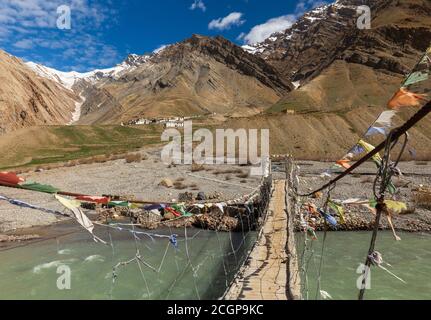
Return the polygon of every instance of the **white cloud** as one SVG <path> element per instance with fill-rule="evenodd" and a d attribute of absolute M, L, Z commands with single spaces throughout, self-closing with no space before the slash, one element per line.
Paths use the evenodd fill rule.
<path fill-rule="evenodd" d="M 24 40 L 20 40 L 13 44 L 14 47 L 22 49 L 31 49 L 33 47 L 33 43 L 32 40 L 28 39 L 22 39 Z"/>
<path fill-rule="evenodd" d="M 204 12 L 206 11 L 206 6 L 203 0 L 194 0 L 194 3 L 191 5 L 190 10 L 200 9 L 201 10 Z"/>
<path fill-rule="evenodd" d="M 4 49 L 27 60 L 32 60 L 36 62 L 57 67 L 61 66 L 68 71 L 71 66 L 81 66 L 81 71 L 88 71 L 88 69 L 111 66 L 119 62 L 120 56 L 115 47 L 105 43 L 102 39 L 104 31 L 108 30 L 116 21 L 117 12 L 110 7 L 111 0 L 104 3 L 99 1 L 85 0 L 49 0 L 0 0 L 0 46 Z M 58 18 L 57 7 L 66 3 L 70 6 L 72 15 L 72 30 L 58 30 L 56 22 Z M 40 49 L 44 49 L 44 56 L 40 56 Z"/>
<path fill-rule="evenodd" d="M 239 37 L 239 39 L 243 39 L 247 44 L 252 44 L 264 41 L 267 38 L 273 33 L 283 31 L 291 27 L 295 23 L 296 19 L 296 15 L 286 15 L 270 19 L 264 23 L 256 26 L 252 28 L 248 34 L 242 33 Z"/>
<path fill-rule="evenodd" d="M 270 19 L 264 23 L 256 26 L 251 29 L 249 33 L 242 33 L 238 36 L 237 40 L 243 40 L 247 44 L 254 44 L 263 41 L 269 37 L 274 33 L 283 31 L 291 27 L 297 20 L 300 17 L 309 10 L 313 9 L 319 6 L 327 4 L 329 2 L 322 0 L 300 0 L 296 5 L 294 13 L 281 16 Z"/>
<path fill-rule="evenodd" d="M 295 14 L 299 16 L 304 14 L 307 11 L 323 5 L 327 4 L 328 2 L 324 0 L 300 0 L 297 4 L 295 10 Z"/>
<path fill-rule="evenodd" d="M 214 29 L 221 30 L 225 30 L 229 29 L 233 26 L 239 26 L 241 25 L 246 21 L 241 19 L 243 15 L 242 13 L 238 12 L 232 12 L 227 16 L 223 18 L 214 19 L 209 23 L 208 27 L 210 30 Z"/>

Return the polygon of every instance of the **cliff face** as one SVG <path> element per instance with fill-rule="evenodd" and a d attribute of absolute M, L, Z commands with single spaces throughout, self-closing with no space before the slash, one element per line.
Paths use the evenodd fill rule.
<path fill-rule="evenodd" d="M 72 119 L 72 114 L 75 109 L 75 103 L 76 95 L 70 91 L 50 80 L 39 77 L 33 72 L 20 60 L 0 50 L 0 135 L 19 128 L 37 125 L 67 123 Z"/>

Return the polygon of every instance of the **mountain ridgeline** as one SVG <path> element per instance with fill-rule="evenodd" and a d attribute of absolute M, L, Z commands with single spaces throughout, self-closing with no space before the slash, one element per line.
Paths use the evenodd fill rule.
<path fill-rule="evenodd" d="M 197 35 L 148 55 L 131 55 L 122 63 L 112 68 L 85 73 L 66 73 L 31 63 L 25 63 L 4 53 L 0 53 L 0 76 L 5 79 L 0 84 L 0 134 L 23 127 L 44 124 L 66 124 L 73 120 L 78 124 L 120 124 L 139 119 L 181 116 L 215 116 L 221 127 L 270 128 L 272 137 L 271 152 L 290 152 L 301 158 L 331 158 L 340 153 L 357 138 L 385 105 L 431 42 L 431 0 L 339 0 L 334 3 L 316 8 L 305 14 L 290 28 L 272 35 L 262 42 L 241 47 L 220 36 L 212 37 Z M 426 157 L 426 145 L 430 145 L 429 119 L 425 119 L 424 124 L 413 130 L 416 137 L 412 143 L 418 150 L 419 156 Z M 372 17 L 371 29 L 362 30 L 357 27 L 358 5 L 370 5 Z"/>

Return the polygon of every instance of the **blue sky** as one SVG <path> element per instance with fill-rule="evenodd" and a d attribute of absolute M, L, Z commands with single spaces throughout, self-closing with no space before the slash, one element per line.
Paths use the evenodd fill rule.
<path fill-rule="evenodd" d="M 303 13 L 307 10 L 330 1 L 314 0 L 159 0 L 155 1 L 141 0 L 0 0 L 0 48 L 23 59 L 36 62 L 65 71 L 75 70 L 81 72 L 99 68 L 110 67 L 122 61 L 130 53 L 142 54 L 153 51 L 161 46 L 181 41 L 195 33 L 212 36 L 221 35 L 239 44 L 252 43 L 262 40 L 273 32 L 286 29 Z M 69 6 L 71 14 L 71 28 L 60 30 L 57 26 L 57 21 L 60 15 L 56 9 L 63 4 Z"/>

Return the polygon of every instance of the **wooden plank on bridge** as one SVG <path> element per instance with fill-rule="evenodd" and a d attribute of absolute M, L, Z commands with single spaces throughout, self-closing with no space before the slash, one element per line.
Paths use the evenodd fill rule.
<path fill-rule="evenodd" d="M 275 181 L 273 195 L 270 202 L 268 215 L 265 223 L 263 227 L 263 231 L 242 270 L 225 296 L 226 300 L 286 300 L 292 298 L 289 293 L 293 290 L 288 290 L 287 286 L 292 282 L 287 279 L 289 271 L 289 261 L 286 249 L 288 242 L 288 216 L 286 210 L 286 181 L 282 180 Z"/>

